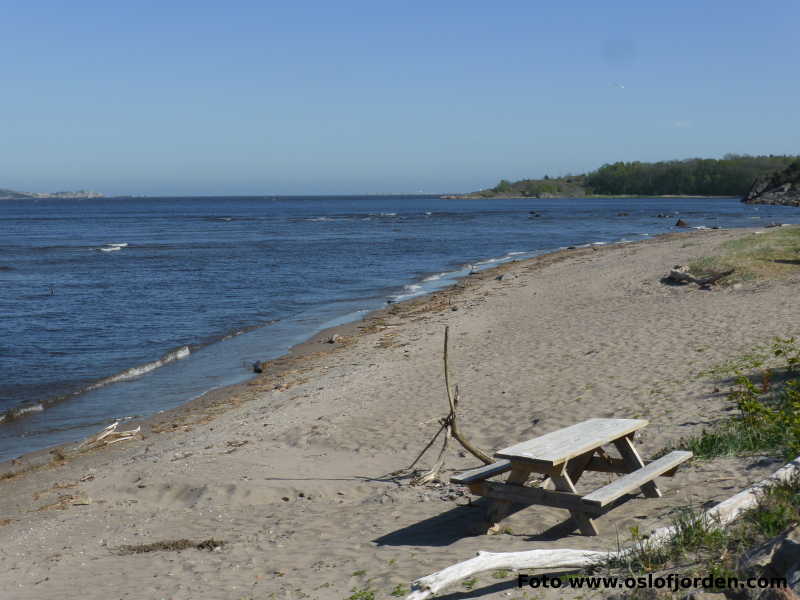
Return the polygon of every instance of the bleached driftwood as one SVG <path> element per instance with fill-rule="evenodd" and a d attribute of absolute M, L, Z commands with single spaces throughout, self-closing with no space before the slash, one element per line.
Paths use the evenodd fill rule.
<path fill-rule="evenodd" d="M 612 552 L 565 549 L 542 549 L 518 552 L 508 552 L 498 553 L 479 551 L 476 557 L 451 566 L 415 581 L 412 585 L 412 591 L 405 600 L 425 600 L 434 596 L 451 585 L 482 572 L 500 569 L 514 570 L 531 569 L 583 568 L 609 560 L 623 558 L 635 549 L 629 548 L 620 551 Z M 721 526 L 733 521 L 742 512 L 757 505 L 759 495 L 764 489 L 781 482 L 785 482 L 800 474 L 800 456 L 782 467 L 772 475 L 720 503 L 703 514 L 703 518 Z M 664 544 L 675 535 L 675 527 L 670 526 L 656 529 L 649 535 L 647 543 L 656 546 Z"/>
<path fill-rule="evenodd" d="M 719 280 L 733 273 L 736 269 L 731 269 L 726 271 L 715 273 L 703 278 L 696 277 L 689 272 L 689 266 L 677 265 L 671 269 L 666 279 L 679 283 L 694 283 L 702 287 L 711 285 L 715 283 Z"/>
<path fill-rule="evenodd" d="M 126 431 L 116 431 L 120 421 L 116 421 L 97 434 L 88 438 L 79 446 L 79 450 L 83 450 L 107 445 L 139 437 L 141 437 L 140 426 L 135 429 Z"/>

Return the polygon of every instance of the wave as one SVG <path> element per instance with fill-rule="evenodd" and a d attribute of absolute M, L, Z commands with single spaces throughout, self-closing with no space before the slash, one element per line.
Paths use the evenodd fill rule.
<path fill-rule="evenodd" d="M 426 276 L 417 283 L 405 284 L 399 293 L 389 296 L 389 303 L 401 302 L 433 291 L 441 288 L 441 283 L 435 283 L 445 279 L 452 279 L 454 283 L 457 278 L 462 277 L 466 274 L 474 274 L 485 269 L 516 260 L 520 256 L 531 257 L 538 253 L 530 251 L 511 251 L 502 256 L 481 260 L 474 263 L 467 263 L 451 271 L 441 272 Z"/>
<path fill-rule="evenodd" d="M 497 258 L 492 258 L 479 261 L 474 263 L 473 266 L 481 266 L 494 264 L 502 261 L 507 259 L 507 257 L 501 257 Z"/>
<path fill-rule="evenodd" d="M 190 349 L 196 350 L 216 342 L 225 341 L 230 339 L 260 328 L 272 325 L 280 321 L 280 319 L 271 319 L 271 320 L 253 325 L 246 326 L 240 329 L 236 329 L 221 336 L 217 336 L 204 343 L 193 345 Z"/>
<path fill-rule="evenodd" d="M 109 377 L 100 380 L 84 388 L 81 392 L 87 392 L 114 383 L 131 379 L 138 377 L 172 362 L 188 357 L 191 353 L 189 346 L 183 346 L 179 348 L 166 353 L 159 359 L 146 364 L 130 368 Z"/>
<path fill-rule="evenodd" d="M 465 268 L 471 270 L 482 270 L 489 267 L 517 260 L 517 257 L 523 256 L 527 257 L 531 257 L 536 253 L 529 251 L 511 251 L 502 256 L 498 257 L 490 258 L 478 261 L 472 264 L 466 265 Z"/>
<path fill-rule="evenodd" d="M 103 252 L 110 252 L 119 251 L 128 246 L 128 242 L 123 242 L 121 243 L 108 243 L 101 247 L 96 249 Z"/>
<path fill-rule="evenodd" d="M 421 283 L 411 283 L 403 286 L 402 290 L 400 292 L 389 297 L 389 303 L 400 302 L 406 300 L 428 293 L 428 291 Z"/>
<path fill-rule="evenodd" d="M 54 405 L 77 396 L 114 383 L 134 379 L 154 370 L 173 362 L 188 357 L 191 353 L 189 346 L 182 346 L 164 354 L 160 359 L 141 365 L 129 368 L 116 374 L 96 381 L 68 394 L 59 396 L 37 403 L 24 405 L 10 409 L 0 414 L 0 425 L 34 413 L 41 412 Z"/>
<path fill-rule="evenodd" d="M 35 403 L 37 404 L 25 405 L 10 409 L 0 415 L 0 424 L 15 420 L 28 414 L 38 412 L 42 412 L 45 406 L 41 403 Z"/>

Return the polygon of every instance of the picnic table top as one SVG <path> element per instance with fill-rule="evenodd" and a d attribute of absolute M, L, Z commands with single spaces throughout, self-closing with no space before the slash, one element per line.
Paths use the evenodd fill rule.
<path fill-rule="evenodd" d="M 573 458 L 618 439 L 646 426 L 649 421 L 638 419 L 624 419 L 594 418 L 500 450 L 494 455 L 501 458 L 540 465 L 553 466 L 559 465 Z"/>

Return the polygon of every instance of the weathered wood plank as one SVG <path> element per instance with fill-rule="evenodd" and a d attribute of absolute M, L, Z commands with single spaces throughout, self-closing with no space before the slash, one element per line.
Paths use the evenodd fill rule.
<path fill-rule="evenodd" d="M 631 473 L 645 466 L 643 461 L 634 446 L 630 439 L 624 437 L 613 442 L 621 455 L 623 460 L 628 468 L 628 472 Z M 663 496 L 654 481 L 647 481 L 641 486 L 641 490 L 645 497 L 656 498 Z"/>
<path fill-rule="evenodd" d="M 657 476 L 675 468 L 692 457 L 692 453 L 687 451 L 673 451 L 665 456 L 629 474 L 624 476 L 601 488 L 583 497 L 583 501 L 587 507 L 602 508 L 615 500 L 653 480 Z"/>
<path fill-rule="evenodd" d="M 624 437 L 647 425 L 649 421 L 637 419 L 607 419 L 599 418 L 585 421 L 550 433 L 537 438 L 502 449 L 495 454 L 496 457 L 542 466 L 555 466 L 601 446 Z"/>
<path fill-rule="evenodd" d="M 483 480 L 510 470 L 512 464 L 507 460 L 500 460 L 488 465 L 473 469 L 451 476 L 450 482 L 467 485 L 473 482 Z"/>
<path fill-rule="evenodd" d="M 491 499 L 527 505 L 541 505 L 567 509 L 586 509 L 581 497 L 575 493 L 571 493 L 547 490 L 540 487 L 528 487 L 516 485 L 510 485 L 497 482 L 484 481 L 484 482 L 471 484 L 470 489 L 477 494 Z"/>

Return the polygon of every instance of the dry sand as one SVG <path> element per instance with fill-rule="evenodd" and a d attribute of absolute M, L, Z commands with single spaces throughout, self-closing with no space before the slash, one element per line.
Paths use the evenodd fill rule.
<path fill-rule="evenodd" d="M 451 370 L 461 389 L 463 430 L 476 444 L 491 451 L 591 417 L 645 418 L 650 421 L 638 445 L 645 458 L 724 416 L 729 406 L 711 378 L 697 374 L 774 337 L 795 333 L 800 313 L 794 279 L 703 292 L 695 286 L 670 287 L 658 282 L 670 266 L 711 253 L 721 241 L 753 233 L 740 230 L 675 234 L 635 244 L 571 250 L 508 265 L 467 279 L 454 289 L 376 313 L 343 331 L 344 343 L 325 344 L 323 334 L 248 383 L 209 396 L 148 422 L 145 438 L 74 456 L 40 453 L 3 466 L 0 472 L 21 474 L 0 481 L 0 599 L 112 598 L 239 599 L 347 599 L 355 589 L 375 589 L 377 598 L 391 598 L 392 588 L 471 556 L 479 549 L 496 551 L 547 548 L 613 549 L 634 525 L 644 530 L 667 523 L 675 507 L 715 503 L 774 471 L 780 464 L 756 457 L 695 462 L 681 468 L 675 478 L 659 478 L 663 499 L 635 498 L 597 521 L 603 535 L 588 539 L 557 526 L 569 515 L 560 509 L 528 508 L 504 521 L 508 533 L 492 536 L 469 535 L 481 512 L 459 488 L 417 489 L 380 476 L 408 465 L 436 430 L 436 419 L 446 413 L 441 361 L 443 326 L 451 326 Z M 498 580 L 485 573 L 469 593 L 460 587 L 446 598 L 523 598 L 512 575 Z M 124 546 L 181 540 L 224 540 L 217 550 L 169 547 L 141 553 L 126 553 Z M 452 470 L 478 465 L 454 448 L 446 461 Z M 608 474 L 587 474 L 578 489 L 608 482 Z"/>

